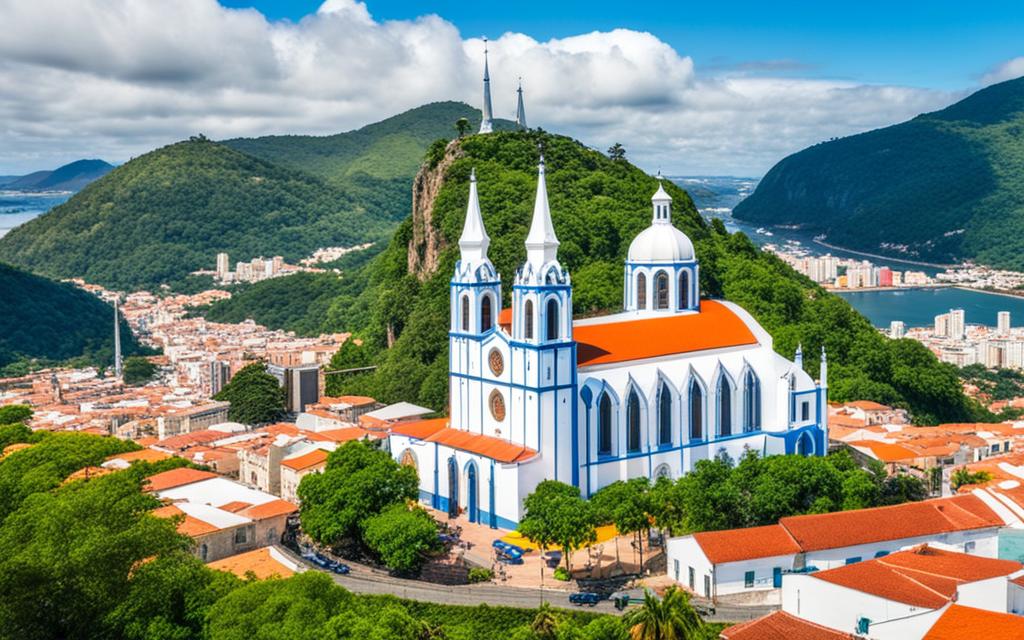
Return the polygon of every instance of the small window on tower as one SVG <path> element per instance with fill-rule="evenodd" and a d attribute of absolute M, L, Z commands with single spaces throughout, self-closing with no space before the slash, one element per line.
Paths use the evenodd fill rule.
<path fill-rule="evenodd" d="M 526 300 L 524 307 L 524 338 L 528 340 L 533 339 L 534 333 L 534 306 L 532 300 Z"/>

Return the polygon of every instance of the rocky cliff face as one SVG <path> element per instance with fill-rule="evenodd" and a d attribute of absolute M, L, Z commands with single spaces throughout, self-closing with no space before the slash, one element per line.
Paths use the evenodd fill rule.
<path fill-rule="evenodd" d="M 413 232 L 408 247 L 408 272 L 414 275 L 423 282 L 436 272 L 440 253 L 444 246 L 444 239 L 433 223 L 434 202 L 444 183 L 446 172 L 453 162 L 464 155 L 458 139 L 449 143 L 441 160 L 432 166 L 429 160 L 422 165 L 414 180 L 412 199 L 412 218 Z"/>

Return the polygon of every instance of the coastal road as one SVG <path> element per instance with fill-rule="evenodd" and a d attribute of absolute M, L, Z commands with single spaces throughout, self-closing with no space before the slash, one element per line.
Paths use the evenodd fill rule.
<path fill-rule="evenodd" d="M 536 608 L 544 601 L 557 608 L 578 609 L 568 602 L 569 591 L 558 589 L 519 588 L 488 583 L 450 586 L 397 578 L 362 565 L 346 562 L 351 568 L 351 573 L 343 576 L 331 574 L 336 583 L 355 593 L 377 595 L 392 595 L 400 598 L 449 605 L 473 606 L 486 603 L 490 606 L 501 606 L 523 608 Z M 740 606 L 719 604 L 714 615 L 704 618 L 710 621 L 741 622 L 762 616 L 778 608 L 771 606 Z M 621 614 L 609 600 L 603 600 L 593 607 L 582 607 L 583 610 L 612 614 Z M 310 570 L 320 570 L 289 550 L 288 556 Z"/>

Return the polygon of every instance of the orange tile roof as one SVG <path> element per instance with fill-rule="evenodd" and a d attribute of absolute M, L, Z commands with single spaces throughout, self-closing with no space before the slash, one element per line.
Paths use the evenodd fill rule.
<path fill-rule="evenodd" d="M 114 472 L 116 470 L 107 468 L 94 466 L 88 466 L 72 473 L 66 477 L 62 484 L 66 484 L 77 480 L 90 479 L 106 475 Z"/>
<path fill-rule="evenodd" d="M 869 449 L 877 459 L 884 462 L 895 462 L 907 460 L 912 460 L 920 456 L 918 453 L 900 445 L 871 440 L 857 440 L 846 443 L 851 446 Z"/>
<path fill-rule="evenodd" d="M 577 365 L 584 366 L 632 361 L 663 356 L 721 348 L 756 344 L 757 340 L 745 322 L 723 303 L 703 299 L 699 313 L 668 315 L 664 317 L 648 318 L 591 324 L 574 324 L 573 336 L 577 343 Z M 656 335 L 659 339 L 651 340 Z"/>
<path fill-rule="evenodd" d="M 234 513 L 247 508 L 253 506 L 252 503 L 241 501 L 232 501 L 219 506 L 218 508 L 222 510 Z"/>
<path fill-rule="evenodd" d="M 350 395 L 344 395 L 337 399 L 352 406 L 362 406 L 376 403 L 376 399 L 368 396 Z"/>
<path fill-rule="evenodd" d="M 359 427 L 346 427 L 342 428 L 322 431 L 309 434 L 311 440 L 328 441 L 341 443 L 349 441 L 362 439 L 371 436 L 370 432 Z"/>
<path fill-rule="evenodd" d="M 1003 526 L 1003 521 L 978 497 L 968 494 L 884 507 L 820 514 L 784 517 L 779 522 L 806 552 L 951 532 Z"/>
<path fill-rule="evenodd" d="M 456 449 L 478 454 L 504 463 L 521 462 L 537 454 L 535 450 L 511 443 L 503 439 L 469 432 L 448 427 L 448 418 L 438 418 L 396 424 L 391 431 L 396 434 L 436 443 Z"/>
<path fill-rule="evenodd" d="M 720 632 L 720 637 L 726 640 L 851 640 L 854 636 L 804 620 L 783 611 L 777 611 L 760 618 L 748 622 L 727 627 Z"/>
<path fill-rule="evenodd" d="M 286 578 L 293 575 L 294 571 L 272 557 L 269 546 L 258 549 L 224 558 L 211 562 L 207 566 L 213 569 L 230 572 L 241 578 L 246 578 L 250 573 L 260 580 L 275 576 Z"/>
<path fill-rule="evenodd" d="M 171 436 L 156 443 L 158 446 L 170 449 L 181 449 L 200 444 L 205 444 L 230 437 L 232 435 L 221 432 L 209 430 L 200 430 Z"/>
<path fill-rule="evenodd" d="M 181 521 L 177 527 L 177 531 L 183 535 L 187 535 L 193 538 L 215 532 L 220 529 L 216 526 L 194 517 L 186 514 L 174 505 L 168 505 L 155 509 L 151 512 L 154 516 L 165 518 L 182 517 Z"/>
<path fill-rule="evenodd" d="M 719 564 L 749 559 L 796 554 L 800 552 L 800 548 L 786 530 L 781 525 L 772 525 L 739 529 L 695 533 L 693 536 L 709 560 L 714 564 Z"/>
<path fill-rule="evenodd" d="M 892 410 L 892 407 L 872 401 L 864 400 L 859 400 L 857 401 L 849 402 L 845 403 L 846 406 L 850 406 L 867 411 L 888 411 Z"/>
<path fill-rule="evenodd" d="M 159 451 L 152 449 L 145 448 L 140 450 L 108 456 L 106 459 L 108 461 L 116 459 L 122 460 L 129 463 L 138 461 L 149 462 L 155 462 L 170 458 L 171 456 L 165 452 Z"/>
<path fill-rule="evenodd" d="M 259 505 L 252 506 L 241 510 L 238 513 L 243 516 L 248 517 L 254 520 L 261 520 L 290 514 L 298 511 L 298 506 L 290 502 L 280 499 L 278 499 Z"/>
<path fill-rule="evenodd" d="M 965 640 L 979 638 L 987 640 L 1018 640 L 1024 637 L 1024 618 L 1012 614 L 995 612 L 954 604 L 949 607 L 927 633 L 922 640 Z"/>
<path fill-rule="evenodd" d="M 1024 567 L 1018 562 L 986 558 L 936 549 L 925 545 L 915 549 L 892 554 L 885 557 L 814 573 L 814 578 L 886 599 L 914 606 L 935 609 L 940 608 L 952 600 L 960 584 L 1008 575 Z"/>
<path fill-rule="evenodd" d="M 506 307 L 499 312 L 498 317 L 498 325 L 506 330 L 506 332 L 511 332 L 513 321 L 513 313 L 511 307 Z"/>
<path fill-rule="evenodd" d="M 146 491 L 157 492 L 217 477 L 217 474 L 209 472 L 185 467 L 181 467 L 153 475 L 148 478 L 144 488 Z"/>
<path fill-rule="evenodd" d="M 322 449 L 313 449 L 313 450 L 299 456 L 286 459 L 281 462 L 281 465 L 297 471 L 300 471 L 325 464 L 328 456 L 328 452 Z"/>

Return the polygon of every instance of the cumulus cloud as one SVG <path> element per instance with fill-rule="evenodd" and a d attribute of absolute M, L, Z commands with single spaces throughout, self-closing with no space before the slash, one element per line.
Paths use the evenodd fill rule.
<path fill-rule="evenodd" d="M 982 84 L 986 86 L 1017 78 L 1024 76 L 1024 56 L 1020 56 L 1006 61 L 996 67 L 983 76 L 982 80 Z"/>
<path fill-rule="evenodd" d="M 479 104 L 483 41 L 463 38 L 454 25 L 435 14 L 398 21 L 376 21 L 365 4 L 351 0 L 326 0 L 317 12 L 298 21 L 269 21 L 258 11 L 225 9 L 213 0 L 81 0 L 71 10 L 62 0 L 0 0 L 5 33 L 0 45 L 0 173 L 28 171 L 79 157 L 103 157 L 117 162 L 200 131 L 213 138 L 284 133 L 328 134 L 357 127 L 431 101 L 454 99 Z M 494 110 L 499 117 L 512 117 L 517 76 L 523 78 L 530 124 L 578 138 L 599 149 L 621 141 L 635 162 L 667 173 L 760 175 L 782 156 L 823 139 L 890 124 L 945 105 L 957 95 L 914 88 L 764 76 L 782 68 L 777 61 L 749 62 L 703 75 L 690 58 L 649 33 L 620 29 L 539 41 L 526 34 L 507 33 L 490 42 Z"/>

